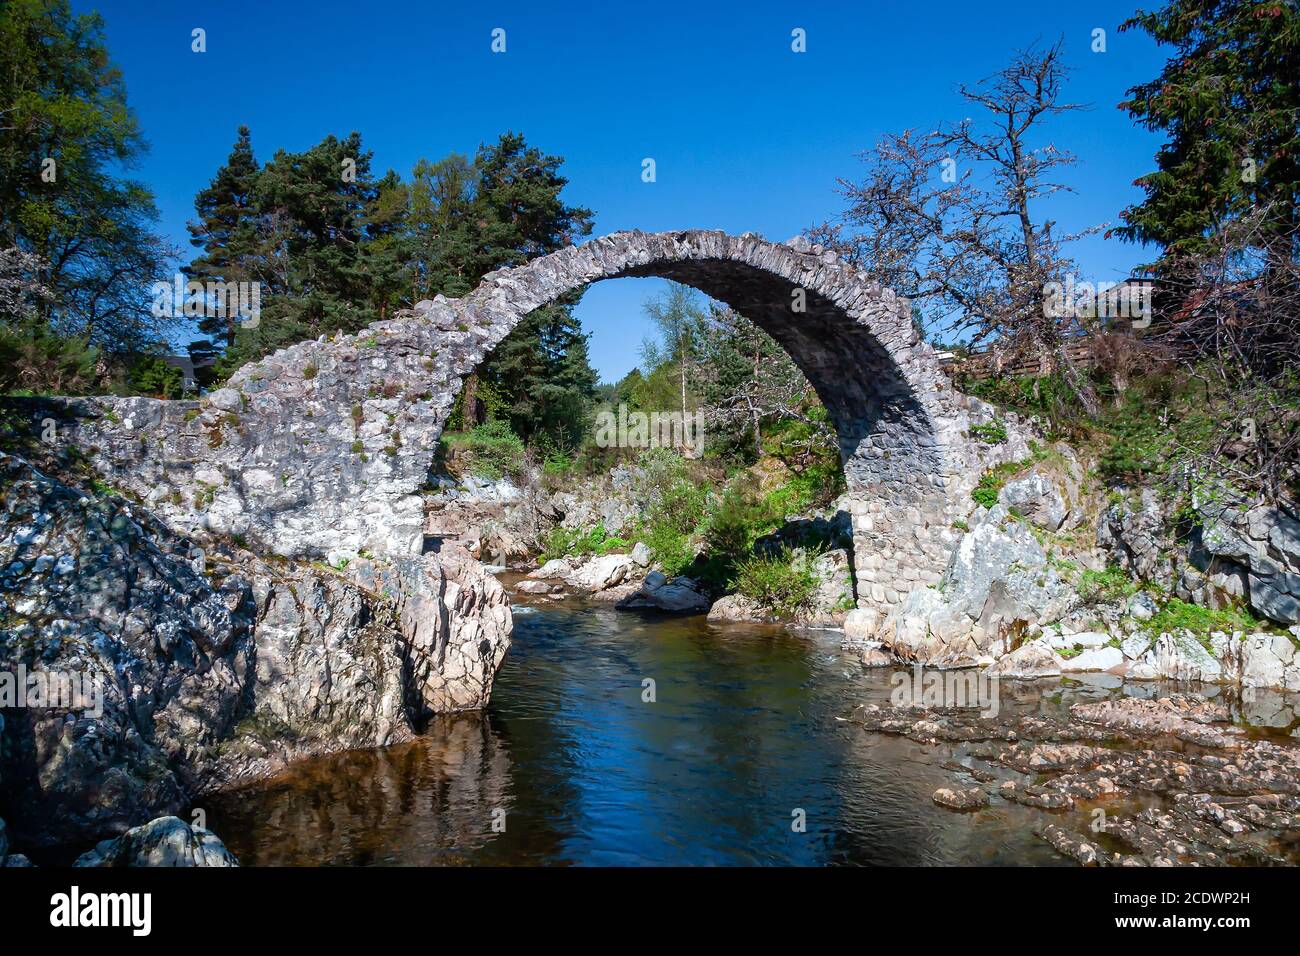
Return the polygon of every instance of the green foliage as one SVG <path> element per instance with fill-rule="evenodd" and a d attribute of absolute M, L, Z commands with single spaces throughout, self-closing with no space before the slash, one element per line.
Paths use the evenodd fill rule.
<path fill-rule="evenodd" d="M 463 445 L 468 462 L 468 468 L 474 474 L 489 480 L 497 480 L 508 474 L 517 473 L 524 460 L 525 445 L 505 421 L 494 421 L 476 427 L 463 437 Z"/>
<path fill-rule="evenodd" d="M 1237 631 L 1249 633 L 1270 628 L 1269 623 L 1256 619 L 1245 608 L 1237 607 L 1214 609 L 1185 602 L 1175 597 L 1170 597 L 1153 617 L 1143 625 L 1143 629 L 1153 634 L 1174 633 L 1185 629 L 1204 642 L 1211 633 L 1218 631 L 1230 634 Z"/>
<path fill-rule="evenodd" d="M 1112 565 L 1100 571 L 1089 569 L 1081 570 L 1075 585 L 1078 592 L 1086 604 L 1114 603 L 1126 599 L 1139 590 L 1139 585 L 1120 567 Z"/>
<path fill-rule="evenodd" d="M 557 526 L 551 529 L 544 542 L 540 560 L 544 561 L 568 556 L 581 557 L 592 555 L 603 555 L 628 551 L 635 542 L 624 537 L 608 535 L 603 525 L 599 525 L 594 528 L 584 531 Z"/>
<path fill-rule="evenodd" d="M 1125 240 L 1158 244 L 1163 250 L 1156 272 L 1177 274 L 1185 257 L 1214 252 L 1215 235 L 1228 222 L 1258 207 L 1275 204 L 1291 212 L 1268 225 L 1256 239 L 1264 257 L 1294 257 L 1295 209 L 1300 193 L 1300 170 L 1296 118 L 1300 113 L 1300 41 L 1300 12 L 1290 3 L 1261 4 L 1215 0 L 1169 0 L 1160 9 L 1138 11 L 1121 29 L 1139 29 L 1174 50 L 1158 77 L 1130 89 L 1131 99 L 1123 104 L 1138 123 L 1167 137 L 1155 156 L 1157 169 L 1135 181 L 1147 197 L 1121 214 L 1124 224 L 1113 230 Z M 1253 174 L 1242 174 L 1248 160 Z"/>
<path fill-rule="evenodd" d="M 183 271 L 195 281 L 245 282 L 258 281 L 260 261 L 266 256 L 255 191 L 260 170 L 253 154 L 248 126 L 239 126 L 237 140 L 225 165 L 220 168 L 208 188 L 199 192 L 195 199 L 196 219 L 188 224 L 192 245 L 203 251 Z M 229 348 L 234 344 L 237 328 L 237 314 L 203 316 L 196 327 L 222 348 Z"/>
<path fill-rule="evenodd" d="M 1029 457 L 1020 461 L 1002 463 L 985 470 L 971 494 L 974 501 L 985 507 L 993 507 L 997 502 L 1002 487 L 1012 478 L 1030 466 L 1049 457 L 1050 453 L 1035 443 L 1031 443 Z"/>
<path fill-rule="evenodd" d="M 986 444 L 994 445 L 1006 442 L 1008 435 L 1005 423 L 998 419 L 992 421 L 972 426 L 969 431 L 970 436 Z"/>
<path fill-rule="evenodd" d="M 54 332 L 44 320 L 34 317 L 14 324 L 0 324 L 0 394 L 80 394 L 91 390 L 99 378 L 97 367 L 100 360 L 100 351 L 81 337 L 65 337 Z"/>
<path fill-rule="evenodd" d="M 1073 388 L 1060 372 L 1045 376 L 1001 376 L 985 379 L 957 379 L 960 388 L 1002 408 L 1015 411 L 1027 417 L 1035 417 L 1046 424 L 1048 440 L 1077 439 L 1084 433 L 1081 429 L 1088 417 Z M 1089 383 L 1102 395 L 1108 394 L 1106 383 L 1094 380 Z"/>
<path fill-rule="evenodd" d="M 157 216 L 153 195 L 142 183 L 120 175 L 144 155 L 146 147 L 135 115 L 127 103 L 125 84 L 105 45 L 102 18 L 96 13 L 73 15 L 66 0 L 9 0 L 0 7 L 0 125 L 0 245 L 13 246 L 42 257 L 46 265 L 40 278 L 53 294 L 40 305 L 39 317 L 60 334 L 78 337 L 110 353 L 148 350 L 174 324 L 170 318 L 155 319 L 141 294 L 166 270 L 165 246 L 153 231 Z"/>
<path fill-rule="evenodd" d="M 637 490 L 637 497 L 648 502 L 635 536 L 646 543 L 653 551 L 657 562 L 667 575 L 679 574 L 691 564 L 695 555 L 693 537 L 708 511 L 712 499 L 707 486 L 691 476 L 685 459 L 669 449 L 657 448 L 646 451 L 640 458 L 642 472 Z"/>
<path fill-rule="evenodd" d="M 166 362 L 158 355 L 142 355 L 135 358 L 128 367 L 126 374 L 126 384 L 129 394 L 169 399 L 179 399 L 183 393 L 182 376 L 180 369 Z"/>
<path fill-rule="evenodd" d="M 776 553 L 757 555 L 743 560 L 738 564 L 733 585 L 738 592 L 773 610 L 780 617 L 789 618 L 811 607 L 819 582 L 810 562 L 804 555 L 785 548 Z"/>

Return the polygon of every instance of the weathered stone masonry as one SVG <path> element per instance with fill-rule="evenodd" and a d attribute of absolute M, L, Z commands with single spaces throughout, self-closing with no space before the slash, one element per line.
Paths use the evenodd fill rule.
<path fill-rule="evenodd" d="M 164 520 L 187 533 L 238 536 L 256 548 L 291 557 L 317 557 L 364 552 L 415 554 L 423 547 L 421 499 L 437 441 L 464 379 L 527 313 L 593 281 L 628 276 L 659 276 L 690 284 L 756 322 L 786 348 L 826 405 L 839 436 L 854 525 L 859 605 L 885 609 L 914 586 L 936 582 L 958 537 L 951 523 L 971 510 L 969 491 L 988 464 L 1025 454 L 1018 428 L 1007 443 L 992 447 L 967 438 L 970 425 L 993 418 L 990 406 L 955 391 L 911 321 L 909 304 L 829 253 L 799 241 L 776 245 L 751 234 L 735 237 L 713 231 L 614 234 L 488 275 L 478 289 L 462 299 L 436 298 L 351 336 L 302 342 L 240 369 L 225 387 L 196 402 L 119 399 L 68 400 L 62 434 L 90 451 L 109 482 L 141 495 Z M 795 311 L 796 290 L 803 290 L 805 311 Z"/>

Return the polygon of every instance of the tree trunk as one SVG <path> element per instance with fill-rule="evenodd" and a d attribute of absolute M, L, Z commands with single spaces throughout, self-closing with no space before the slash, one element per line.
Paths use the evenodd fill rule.
<path fill-rule="evenodd" d="M 477 372 L 471 374 L 466 378 L 463 393 L 463 412 L 464 426 L 467 430 L 482 424 L 486 421 L 486 411 L 482 402 L 477 398 L 478 380 Z"/>

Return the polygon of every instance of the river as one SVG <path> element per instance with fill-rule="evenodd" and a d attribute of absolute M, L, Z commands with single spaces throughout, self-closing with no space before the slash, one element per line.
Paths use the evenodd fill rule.
<path fill-rule="evenodd" d="M 941 765 L 951 754 L 901 738 L 868 733 L 847 718 L 858 703 L 889 701 L 892 669 L 864 670 L 833 633 L 706 622 L 703 617 L 647 617 L 573 600 L 518 609 L 513 641 L 486 712 L 438 718 L 415 743 L 306 761 L 271 782 L 206 798 L 208 823 L 245 865 L 824 865 L 1059 864 L 1065 862 L 1030 831 L 1038 812 L 1000 801 L 976 813 L 954 813 L 933 805 L 930 794 L 953 781 Z M 1074 701 L 1114 693 L 1115 678 L 1074 681 L 1002 682 L 1000 707 L 1058 711 Z"/>
<path fill-rule="evenodd" d="M 855 705 L 890 700 L 893 669 L 866 670 L 841 647 L 836 632 L 706 623 L 704 617 L 652 618 L 576 600 L 517 607 L 512 644 L 486 712 L 439 718 L 413 743 L 305 761 L 272 781 L 207 797 L 208 824 L 245 865 L 842 865 L 1062 864 L 1063 860 L 1031 832 L 1038 812 L 999 800 L 977 813 L 952 813 L 932 803 L 931 793 L 954 782 L 944 764 L 953 754 L 898 737 L 868 733 L 848 719 Z M 1083 674 L 1076 679 L 1000 683 L 1000 708 L 1051 711 L 1118 692 L 1118 678 Z M 1130 693 L 1153 693 L 1162 688 L 1149 684 L 1128 687 Z"/>

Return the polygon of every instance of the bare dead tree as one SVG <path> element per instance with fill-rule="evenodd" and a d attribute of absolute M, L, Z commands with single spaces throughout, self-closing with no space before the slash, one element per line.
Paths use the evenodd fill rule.
<path fill-rule="evenodd" d="M 862 183 L 841 180 L 840 187 L 850 204 L 840 220 L 810 229 L 808 238 L 834 248 L 856 265 L 910 299 L 928 329 L 943 336 L 969 335 L 972 346 L 987 343 L 1007 356 L 1032 355 L 1044 374 L 1060 371 L 1090 415 L 1099 410 L 1095 391 L 1071 359 L 1064 345 L 1082 329 L 1077 316 L 1054 314 L 1045 304 L 1048 283 L 1065 281 L 1076 269 L 1063 247 L 1083 234 L 1059 235 L 1053 221 L 1034 218 L 1036 202 L 1069 187 L 1055 178 L 1058 168 L 1074 164 L 1074 156 L 1041 139 L 1042 127 L 1053 116 L 1084 107 L 1062 101 L 1067 74 L 1060 42 L 1042 52 L 1032 49 L 1016 53 L 1008 66 L 972 87 L 957 89 L 965 101 L 981 108 L 980 122 L 969 119 L 926 133 L 911 130 L 889 135 L 862 157 L 869 167 Z"/>

